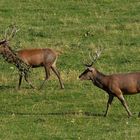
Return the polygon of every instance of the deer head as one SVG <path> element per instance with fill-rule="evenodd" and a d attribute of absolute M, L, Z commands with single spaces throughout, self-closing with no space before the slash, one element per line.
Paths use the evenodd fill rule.
<path fill-rule="evenodd" d="M 79 80 L 92 80 L 95 76 L 96 78 L 97 72 L 96 68 L 92 67 L 94 63 L 95 64 L 97 61 L 97 60 L 100 56 L 103 50 L 101 47 L 95 52 L 95 55 L 91 57 L 91 56 L 89 57 L 93 59 L 92 60 L 90 64 L 85 63 L 87 64 L 83 64 L 87 67 L 85 71 L 81 74 L 80 74 L 79 78 L 81 79 Z"/>

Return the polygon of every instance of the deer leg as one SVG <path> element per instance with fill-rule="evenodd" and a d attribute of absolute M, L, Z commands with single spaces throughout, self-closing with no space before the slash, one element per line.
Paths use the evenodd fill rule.
<path fill-rule="evenodd" d="M 24 77 L 25 79 L 25 81 L 29 84 L 31 88 L 35 88 L 34 87 L 28 79 L 28 75 L 26 73 Z"/>
<path fill-rule="evenodd" d="M 19 80 L 18 89 L 20 89 L 21 84 L 22 80 L 22 76 L 23 78 L 22 74 L 19 74 Z"/>
<path fill-rule="evenodd" d="M 111 94 L 109 94 L 109 98 L 108 99 L 106 111 L 104 115 L 106 118 L 108 111 L 108 110 L 112 103 L 114 96 Z"/>
<path fill-rule="evenodd" d="M 119 99 L 126 110 L 128 114 L 129 117 L 133 115 L 132 114 L 129 109 L 127 104 L 122 94 L 118 96 L 118 100 Z"/>
<path fill-rule="evenodd" d="M 46 75 L 45 79 L 41 85 L 39 89 L 41 89 L 47 80 L 49 79 L 50 75 L 50 71 L 48 67 L 46 65 L 45 67 L 45 71 Z"/>
<path fill-rule="evenodd" d="M 57 69 L 56 67 L 52 66 L 51 68 L 52 70 L 56 75 L 59 81 L 61 88 L 62 89 L 64 89 L 64 85 L 61 78 L 60 73 Z"/>

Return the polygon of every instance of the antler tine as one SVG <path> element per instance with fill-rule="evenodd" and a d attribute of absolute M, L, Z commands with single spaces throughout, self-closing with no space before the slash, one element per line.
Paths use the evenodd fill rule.
<path fill-rule="evenodd" d="M 96 60 L 100 57 L 102 50 L 101 52 L 101 47 L 100 50 L 96 50 L 95 54 L 95 58 L 94 61 L 98 61 Z"/>
<path fill-rule="evenodd" d="M 4 37 L 6 41 L 7 39 L 7 35 L 9 28 L 9 26 L 5 31 Z"/>
<path fill-rule="evenodd" d="M 83 51 L 82 50 L 82 55 L 84 59 L 82 63 L 84 66 L 88 67 L 88 63 L 87 65 L 88 62 L 88 61 L 89 60 L 85 59 L 84 55 L 85 56 Z"/>
<path fill-rule="evenodd" d="M 88 64 L 89 62 L 84 62 L 84 64 L 86 67 L 90 67 L 94 64 L 93 63 L 92 61 L 90 64 Z M 90 54 L 89 52 L 89 56 L 90 62 L 92 60 L 91 52 Z"/>
<path fill-rule="evenodd" d="M 94 56 L 90 56 L 92 55 L 89 53 L 89 57 L 91 61 L 91 64 L 85 64 L 85 66 L 90 67 L 95 63 L 100 56 L 104 48 L 99 47 L 98 50 L 95 51 Z"/>
<path fill-rule="evenodd" d="M 18 29 L 17 28 L 15 25 L 10 25 L 5 31 L 5 40 L 9 40 L 14 37 L 17 32 L 20 30 Z M 9 34 L 9 35 L 8 36 L 8 34 Z"/>
<path fill-rule="evenodd" d="M 11 33 L 11 37 L 12 39 L 15 35 L 20 29 L 17 29 L 17 28 L 14 24 L 13 29 Z"/>
<path fill-rule="evenodd" d="M 12 29 L 10 36 L 9 35 L 9 40 L 15 36 L 15 34 L 20 30 L 18 29 L 17 29 L 16 25 L 11 25 L 11 31 Z"/>

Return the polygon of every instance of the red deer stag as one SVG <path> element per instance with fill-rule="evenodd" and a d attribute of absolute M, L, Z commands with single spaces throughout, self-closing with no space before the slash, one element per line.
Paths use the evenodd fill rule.
<path fill-rule="evenodd" d="M 7 61 L 10 63 L 14 64 L 19 70 L 20 74 L 19 75 L 19 82 L 18 87 L 19 89 L 22 81 L 23 76 L 24 77 L 27 83 L 33 88 L 32 84 L 31 83 L 28 79 L 28 72 L 30 67 L 33 68 L 40 67 L 44 67 L 46 75 L 45 79 L 42 84 L 40 88 L 44 85 L 45 81 L 47 81 L 50 76 L 50 69 L 54 72 L 59 80 L 61 88 L 64 88 L 64 86 L 60 76 L 60 74 L 56 67 L 56 63 L 58 55 L 57 54 L 55 51 L 49 48 L 31 49 L 26 49 L 20 50 L 16 52 L 15 52 L 10 48 L 9 44 L 9 40 L 14 36 L 16 32 L 15 27 L 14 27 L 9 36 L 9 39 L 7 36 L 7 32 L 5 32 L 5 39 L 1 41 L 0 42 L 0 53 L 5 59 Z"/>
<path fill-rule="evenodd" d="M 79 76 L 80 80 L 91 80 L 96 87 L 100 88 L 108 93 L 109 97 L 107 104 L 107 108 L 105 113 L 104 116 L 107 116 L 108 111 L 109 107 L 110 106 L 112 102 L 114 97 L 116 97 L 120 100 L 122 104 L 125 108 L 128 114 L 128 116 L 132 116 L 132 114 L 130 111 L 124 98 L 123 95 L 132 95 L 140 92 L 140 72 L 129 73 L 119 74 L 106 75 L 100 72 L 94 67 L 92 67 L 92 66 L 99 57 L 102 51 L 101 49 L 97 51 L 96 50 L 96 54 L 91 64 L 90 65 L 86 64 L 85 64 L 87 68 L 83 73 Z"/>

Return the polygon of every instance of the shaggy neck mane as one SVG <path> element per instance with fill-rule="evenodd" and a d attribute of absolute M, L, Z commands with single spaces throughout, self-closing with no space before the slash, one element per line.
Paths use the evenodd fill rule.
<path fill-rule="evenodd" d="M 15 51 L 11 49 L 12 48 L 8 45 L 7 45 L 3 47 L 5 47 L 5 48 L 3 52 L 2 51 L 2 55 L 6 62 L 7 61 L 9 63 L 10 63 L 16 66 L 21 74 L 27 74 L 29 72 L 30 66 L 28 65 L 18 57 Z"/>

